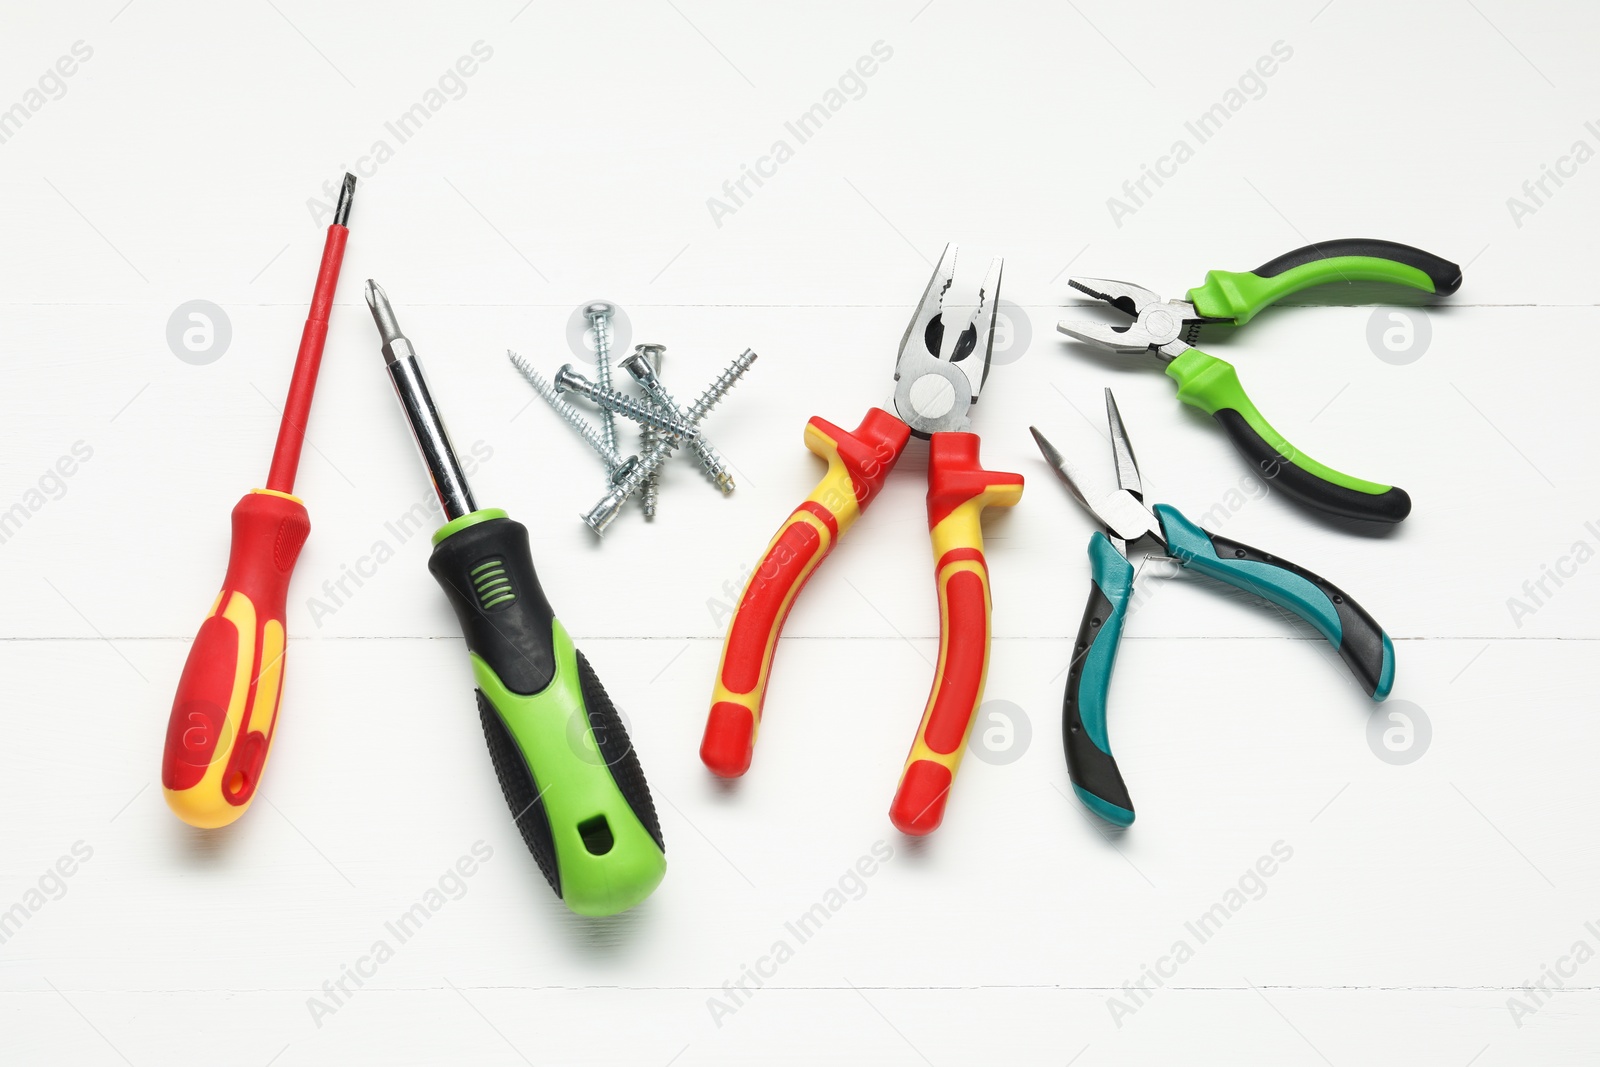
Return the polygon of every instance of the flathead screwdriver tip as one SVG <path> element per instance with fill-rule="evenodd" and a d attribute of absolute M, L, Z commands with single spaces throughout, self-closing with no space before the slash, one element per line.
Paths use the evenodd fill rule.
<path fill-rule="evenodd" d="M 346 172 L 340 194 L 337 202 L 333 221 L 335 225 L 347 227 L 356 184 L 356 175 Z"/>

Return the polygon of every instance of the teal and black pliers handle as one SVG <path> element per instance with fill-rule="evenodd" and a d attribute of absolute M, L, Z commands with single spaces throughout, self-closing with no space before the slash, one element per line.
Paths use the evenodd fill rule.
<path fill-rule="evenodd" d="M 1035 429 L 1031 431 L 1044 457 L 1075 497 L 1106 529 L 1091 536 L 1089 547 L 1092 583 L 1069 669 L 1063 709 L 1063 740 L 1070 778 L 1079 797 L 1090 809 L 1114 824 L 1127 827 L 1134 820 L 1134 809 L 1108 741 L 1106 711 L 1112 669 L 1132 595 L 1135 571 L 1126 554 L 1129 546 L 1143 540 L 1156 544 L 1181 566 L 1274 603 L 1310 623 L 1335 647 L 1366 693 L 1378 702 L 1387 698 L 1394 680 L 1395 658 L 1392 641 L 1368 613 L 1340 589 L 1315 574 L 1281 558 L 1206 531 L 1169 505 L 1144 506 L 1139 469 L 1111 391 L 1106 389 L 1106 408 L 1118 484 L 1115 490 L 1102 489 Z"/>
<path fill-rule="evenodd" d="M 1393 684 L 1395 661 L 1392 641 L 1366 610 L 1332 583 L 1290 562 L 1204 530 L 1168 504 L 1153 506 L 1169 554 L 1182 566 L 1286 608 L 1312 625 L 1333 645 L 1368 695 L 1378 702 L 1386 698 Z M 1107 698 L 1117 650 L 1133 588 L 1134 567 L 1105 534 L 1096 531 L 1088 548 L 1093 579 L 1089 599 L 1077 637 L 1063 703 L 1064 743 L 1070 778 L 1076 793 L 1088 808 L 1116 825 L 1127 826 L 1134 821 L 1134 809 L 1110 746 L 1107 731 Z"/>
<path fill-rule="evenodd" d="M 1264 418 L 1243 389 L 1233 366 L 1192 346 L 1202 325 L 1217 323 L 1243 325 L 1270 304 L 1308 288 L 1331 283 L 1385 282 L 1440 296 L 1456 292 L 1462 279 L 1459 266 L 1425 251 L 1394 242 L 1371 239 L 1344 239 L 1309 245 L 1280 256 L 1249 272 L 1209 271 L 1203 284 L 1188 291 L 1184 300 L 1167 300 L 1139 285 L 1107 279 L 1072 277 L 1072 287 L 1136 318 L 1126 327 L 1083 322 L 1061 322 L 1057 329 L 1079 340 L 1122 353 L 1154 351 L 1167 362 L 1166 372 L 1178 383 L 1178 398 L 1214 417 L 1246 458 L 1279 489 L 1298 502 L 1333 515 L 1382 523 L 1398 523 L 1410 513 L 1411 500 L 1403 489 L 1350 476 L 1321 463 L 1297 449 Z"/>

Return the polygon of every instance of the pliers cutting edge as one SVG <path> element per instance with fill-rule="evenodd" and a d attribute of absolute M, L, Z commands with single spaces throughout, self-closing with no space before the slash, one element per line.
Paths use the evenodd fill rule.
<path fill-rule="evenodd" d="M 1070 286 L 1135 318 L 1131 325 L 1115 326 L 1083 321 L 1061 321 L 1057 330 L 1081 341 L 1123 354 L 1154 352 L 1167 363 L 1166 373 L 1177 381 L 1179 399 L 1211 415 L 1222 425 L 1240 452 L 1280 489 L 1300 503 L 1338 516 L 1394 524 L 1408 516 L 1412 503 L 1404 490 L 1351 477 L 1320 463 L 1296 449 L 1264 419 L 1244 391 L 1233 366 L 1192 346 L 1202 325 L 1217 323 L 1242 325 L 1276 300 L 1310 287 L 1335 282 L 1390 282 L 1437 295 L 1454 294 L 1461 282 L 1461 268 L 1428 252 L 1395 242 L 1366 239 L 1345 239 L 1310 245 L 1285 254 L 1249 272 L 1209 271 L 1203 285 L 1189 290 L 1184 300 L 1170 300 L 1133 283 L 1086 277 L 1069 278 Z"/>
<path fill-rule="evenodd" d="M 975 304 L 957 302 L 952 295 L 957 249 L 947 245 L 901 341 L 888 409 L 872 407 L 853 433 L 814 416 L 805 427 L 804 444 L 829 465 L 822 481 L 781 526 L 743 590 L 726 638 L 700 754 L 707 767 L 721 777 L 737 777 L 749 768 L 778 636 L 796 597 L 818 565 L 876 496 L 913 435 L 929 440 L 927 507 L 939 600 L 940 640 L 936 676 L 889 815 L 895 826 L 907 834 L 923 835 L 938 827 L 981 697 L 989 661 L 990 593 L 980 522 L 984 507 L 1016 505 L 1024 488 L 1021 475 L 986 471 L 979 465 L 979 437 L 968 431 L 970 410 L 976 402 L 989 368 L 1003 260 L 992 259 Z"/>
<path fill-rule="evenodd" d="M 1168 504 L 1144 505 L 1139 469 L 1110 388 L 1104 394 L 1119 488 L 1105 491 L 1056 449 L 1036 428 L 1029 427 L 1043 455 L 1079 503 L 1106 528 L 1091 535 L 1088 549 L 1093 583 L 1073 651 L 1063 706 L 1064 747 L 1073 789 L 1088 808 L 1115 825 L 1126 826 L 1134 821 L 1133 807 L 1107 738 L 1106 707 L 1111 674 L 1136 575 L 1127 555 L 1128 547 L 1145 539 L 1164 550 L 1181 566 L 1267 600 L 1300 616 L 1328 639 L 1374 701 L 1383 701 L 1392 687 L 1395 662 L 1391 639 L 1360 605 L 1326 580 L 1285 560 L 1206 531 Z"/>

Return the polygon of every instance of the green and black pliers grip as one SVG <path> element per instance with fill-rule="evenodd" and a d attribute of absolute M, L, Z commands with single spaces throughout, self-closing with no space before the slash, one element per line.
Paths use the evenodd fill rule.
<path fill-rule="evenodd" d="M 1382 281 L 1437 295 L 1450 295 L 1460 287 L 1461 271 L 1457 265 L 1415 247 L 1375 239 L 1345 239 L 1310 245 L 1282 255 L 1249 272 L 1209 271 L 1203 284 L 1188 291 L 1184 300 L 1168 300 L 1136 284 L 1081 276 L 1069 279 L 1070 286 L 1135 318 L 1124 327 L 1086 322 L 1061 322 L 1057 329 L 1076 339 L 1121 353 L 1156 352 L 1167 364 L 1166 373 L 1178 383 L 1178 398 L 1216 418 L 1241 452 L 1272 484 L 1300 503 L 1330 514 L 1381 523 L 1398 523 L 1410 513 L 1411 500 L 1403 489 L 1348 476 L 1305 455 L 1267 422 L 1245 392 L 1232 365 L 1193 347 L 1201 326 L 1216 323 L 1242 325 L 1272 303 L 1315 285 Z"/>

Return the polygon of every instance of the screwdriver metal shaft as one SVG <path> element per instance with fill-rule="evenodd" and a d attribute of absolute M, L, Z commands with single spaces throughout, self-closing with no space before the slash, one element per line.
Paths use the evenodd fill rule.
<path fill-rule="evenodd" d="M 364 293 L 382 340 L 382 350 L 390 376 L 439 499 L 448 518 L 455 519 L 477 510 L 467 480 L 430 394 L 414 349 L 402 333 L 386 293 L 375 281 L 368 279 Z"/>

